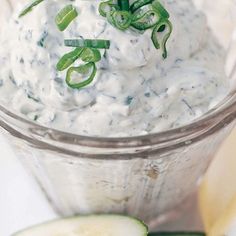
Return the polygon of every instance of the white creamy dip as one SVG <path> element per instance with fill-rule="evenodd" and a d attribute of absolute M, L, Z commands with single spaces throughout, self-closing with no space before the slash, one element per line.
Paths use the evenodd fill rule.
<path fill-rule="evenodd" d="M 0 100 L 2 104 L 20 115 L 20 114 L 45 126 L 79 134 L 93 136 L 134 136 L 157 132 L 181 126 L 187 124 L 203 115 L 224 98 L 228 90 L 228 82 L 224 72 L 225 51 L 218 43 L 208 28 L 205 16 L 195 8 L 191 0 L 165 0 L 161 1 L 170 14 L 170 20 L 173 25 L 173 31 L 167 43 L 168 57 L 164 61 L 161 51 L 155 49 L 151 40 L 151 31 L 148 30 L 141 34 L 130 29 L 123 32 L 110 25 L 105 18 L 99 15 L 98 10 L 99 1 L 64 0 L 58 1 L 50 0 L 40 4 L 24 17 L 18 18 L 19 11 L 15 12 L 11 19 L 1 32 L 0 61 Z M 110 49 L 105 51 L 105 55 L 98 64 L 98 72 L 93 82 L 86 87 L 79 90 L 69 88 L 65 82 L 66 72 L 58 72 L 55 68 L 60 57 L 71 49 L 64 46 L 64 39 L 81 37 L 92 39 L 106 39 L 111 41 Z M 64 32 L 60 32 L 55 25 L 55 15 L 67 4 L 72 4 L 78 9 L 78 16 Z"/>

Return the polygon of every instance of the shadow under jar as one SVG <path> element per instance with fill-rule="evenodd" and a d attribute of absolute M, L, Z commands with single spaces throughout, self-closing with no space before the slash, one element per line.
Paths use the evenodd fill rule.
<path fill-rule="evenodd" d="M 138 217 L 146 222 L 151 222 L 167 212 L 175 212 L 176 207 L 182 206 L 190 194 L 196 190 L 199 179 L 205 172 L 220 144 L 226 137 L 232 129 L 235 123 L 236 111 L 236 95 L 234 91 L 220 104 L 200 119 L 186 126 L 160 133 L 138 137 L 122 138 L 94 138 L 76 135 L 46 128 L 26 120 L 10 112 L 5 107 L 0 107 L 0 123 L 2 134 L 11 141 L 10 143 L 25 166 L 33 174 L 55 209 L 63 216 L 68 216 L 77 214 L 100 213 L 118 213 L 127 214 Z"/>

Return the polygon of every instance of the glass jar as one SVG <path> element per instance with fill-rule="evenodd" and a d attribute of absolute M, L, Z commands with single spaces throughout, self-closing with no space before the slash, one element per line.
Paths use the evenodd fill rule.
<path fill-rule="evenodd" d="M 205 172 L 219 146 L 232 129 L 235 123 L 236 111 L 236 94 L 232 92 L 218 107 L 211 111 L 204 117 L 187 126 L 156 134 L 129 138 L 94 138 L 75 135 L 43 127 L 19 117 L 0 106 L 0 123 L 4 137 L 8 138 L 20 159 L 32 173 L 54 207 L 61 215 L 66 216 L 78 214 L 99 213 L 119 213 L 132 215 L 140 218 L 146 222 L 150 222 L 165 213 L 184 203 L 190 194 L 196 190 L 199 179 Z"/>
<path fill-rule="evenodd" d="M 122 138 L 98 138 L 76 135 L 47 128 L 27 120 L 11 112 L 6 108 L 0 105 L 0 120 L 1 132 L 8 140 L 25 166 L 31 172 L 54 207 L 62 216 L 68 216 L 78 214 L 103 213 L 120 213 L 135 216 L 150 224 L 164 215 L 175 214 L 179 207 L 185 204 L 188 198 L 196 189 L 200 179 L 207 169 L 219 146 L 235 125 L 236 109 L 236 92 L 233 88 L 231 92 L 220 104 L 202 117 L 188 125 L 179 128 L 145 136 Z M 229 49 L 229 59 L 227 63 L 227 74 L 233 78 L 235 71 L 235 60 L 234 55 Z M 231 43 L 232 48 L 236 43 Z"/>

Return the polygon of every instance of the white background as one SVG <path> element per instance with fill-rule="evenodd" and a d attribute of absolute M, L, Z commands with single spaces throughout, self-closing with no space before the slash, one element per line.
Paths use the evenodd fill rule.
<path fill-rule="evenodd" d="M 8 145 L 0 135 L 0 236 L 8 236 L 17 231 L 26 227 L 57 217 L 44 197 L 42 193 L 33 179 L 23 168 L 12 152 Z"/>

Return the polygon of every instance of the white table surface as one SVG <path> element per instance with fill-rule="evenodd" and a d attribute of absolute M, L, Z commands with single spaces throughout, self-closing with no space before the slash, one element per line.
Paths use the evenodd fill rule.
<path fill-rule="evenodd" d="M 0 145 L 1 149 L 0 154 L 0 236 L 8 236 L 17 231 L 26 227 L 57 217 L 48 203 L 32 177 L 28 175 L 14 155 L 9 148 L 7 142 L 6 144 L 0 135 Z"/>

